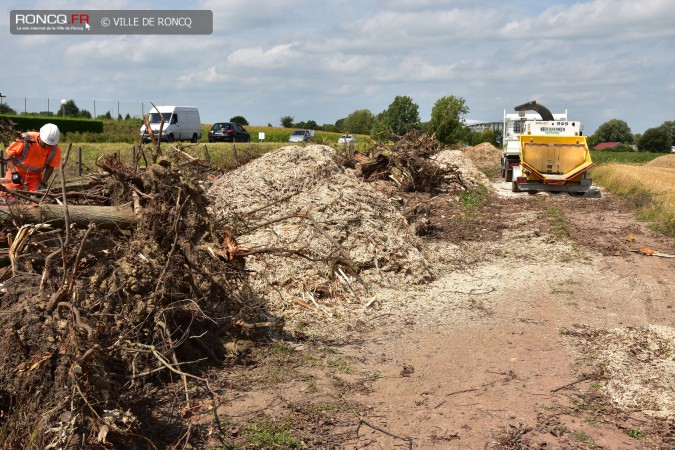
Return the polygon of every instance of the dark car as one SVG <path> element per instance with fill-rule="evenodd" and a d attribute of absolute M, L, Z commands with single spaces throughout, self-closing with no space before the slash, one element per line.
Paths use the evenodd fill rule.
<path fill-rule="evenodd" d="M 215 123 L 208 133 L 208 142 L 250 142 L 250 134 L 239 124 L 232 122 L 223 122 L 219 123 Z"/>

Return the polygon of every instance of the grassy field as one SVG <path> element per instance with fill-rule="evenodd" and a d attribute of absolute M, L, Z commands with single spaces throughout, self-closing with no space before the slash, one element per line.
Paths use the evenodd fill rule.
<path fill-rule="evenodd" d="M 298 128 L 262 127 L 264 126 L 246 126 L 247 131 L 250 133 L 252 142 L 257 142 L 259 133 L 265 132 L 265 142 L 270 142 L 287 143 L 292 132 Z M 319 131 L 315 131 L 314 143 L 336 144 L 340 136 L 346 133 L 340 133 Z M 354 135 L 359 143 L 366 143 L 372 141 L 369 135 Z M 203 125 L 203 139 L 205 142 L 210 125 Z"/>
<path fill-rule="evenodd" d="M 660 156 L 663 156 L 663 153 L 637 152 L 620 152 L 598 151 L 591 151 L 591 159 L 596 165 L 600 165 L 608 163 L 637 164 L 644 164 Z"/>
<path fill-rule="evenodd" d="M 667 155 L 656 153 L 618 152 L 592 152 L 593 162 L 597 165 L 592 171 L 591 176 L 594 181 L 612 191 L 633 201 L 640 209 L 640 217 L 646 220 L 654 220 L 655 227 L 675 237 L 675 155 Z M 252 137 L 252 143 L 206 143 L 206 133 L 210 127 L 205 125 L 204 138 L 196 144 L 183 143 L 175 144 L 191 155 L 201 159 L 210 159 L 215 166 L 226 170 L 238 166 L 242 162 L 284 146 L 291 145 L 286 141 L 293 129 L 289 128 L 261 127 L 247 127 Z M 82 174 L 98 171 L 94 161 L 101 155 L 116 153 L 129 165 L 132 161 L 132 152 L 134 139 L 129 142 L 82 142 L 73 144 L 66 170 L 68 178 L 78 175 L 78 155 L 81 154 Z M 316 132 L 315 142 L 330 145 L 339 150 L 336 143 L 340 133 Z M 356 136 L 359 141 L 356 149 L 363 150 L 368 144 L 369 140 L 367 136 Z M 265 132 L 265 142 L 257 142 L 258 132 Z M 113 135 L 122 131 L 122 128 L 113 129 L 113 123 L 108 131 Z M 126 133 L 130 133 L 133 127 L 121 125 Z M 169 144 L 163 143 L 162 148 L 168 148 Z M 66 144 L 62 145 L 65 157 Z"/>
<path fill-rule="evenodd" d="M 616 162 L 610 162 L 602 164 L 592 170 L 592 177 L 594 181 L 615 193 L 631 200 L 640 210 L 639 215 L 640 219 L 654 221 L 654 227 L 671 236 L 675 236 L 675 155 L 656 154 L 661 157 L 643 165 L 628 164 Z"/>
<path fill-rule="evenodd" d="M 174 145 L 189 154 L 200 159 L 210 159 L 215 167 L 225 169 L 230 169 L 239 165 L 241 161 L 249 160 L 270 151 L 289 145 L 295 145 L 285 142 L 266 142 L 236 143 L 213 143 L 199 142 L 195 144 L 187 143 L 175 143 Z M 97 168 L 95 164 L 97 158 L 103 155 L 118 154 L 123 162 L 131 165 L 134 144 L 122 142 L 112 143 L 94 143 L 85 142 L 73 144 L 66 168 L 66 173 L 68 177 L 76 176 L 78 172 L 78 163 L 81 153 L 82 174 L 95 172 Z M 325 142 L 339 151 L 342 146 L 332 142 Z M 354 149 L 363 149 L 367 144 L 356 143 Z M 160 148 L 169 150 L 170 144 L 162 143 Z M 62 148 L 64 158 L 67 146 L 63 144 Z M 145 145 L 144 148 L 149 149 L 151 145 Z"/>
<path fill-rule="evenodd" d="M 84 134 L 76 133 L 68 133 L 63 136 L 63 142 L 117 143 L 122 142 L 132 144 L 138 141 L 141 124 L 140 118 L 120 121 L 112 120 L 104 120 L 104 126 L 103 133 L 88 133 Z M 283 143 L 287 142 L 291 134 L 296 128 L 290 128 L 259 126 L 246 126 L 247 131 L 250 133 L 252 142 L 259 142 L 258 136 L 260 132 L 265 132 L 265 137 L 264 142 L 272 142 Z M 343 133 L 315 131 L 314 142 L 319 143 L 336 144 L 339 138 Z M 212 124 L 202 124 L 202 136 L 199 142 L 204 143 L 208 142 L 207 136 Z M 365 143 L 370 142 L 370 135 L 354 135 L 359 143 Z"/>

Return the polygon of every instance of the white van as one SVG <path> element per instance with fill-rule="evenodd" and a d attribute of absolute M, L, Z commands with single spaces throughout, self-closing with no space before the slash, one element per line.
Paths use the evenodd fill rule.
<path fill-rule="evenodd" d="M 158 134 L 163 115 L 164 121 L 161 139 L 170 142 L 179 140 L 196 142 L 201 138 L 202 134 L 201 123 L 198 108 L 186 106 L 157 106 L 156 108 L 152 108 L 148 114 L 148 122 L 156 138 Z M 148 143 L 151 139 L 146 130 L 145 124 L 140 129 L 141 140 Z"/>

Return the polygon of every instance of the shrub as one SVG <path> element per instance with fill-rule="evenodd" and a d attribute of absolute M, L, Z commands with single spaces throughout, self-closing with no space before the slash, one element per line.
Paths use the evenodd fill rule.
<path fill-rule="evenodd" d="M 667 130 L 661 127 L 656 128 L 651 128 L 645 131 L 638 142 L 638 148 L 640 151 L 644 151 L 664 153 L 671 151 L 671 140 Z"/>
<path fill-rule="evenodd" d="M 64 119 L 56 116 L 47 118 L 46 117 L 22 115 L 3 115 L 1 118 L 11 120 L 15 125 L 15 129 L 27 131 L 34 130 L 38 130 L 46 123 L 53 123 L 58 126 L 59 130 L 63 133 L 73 132 L 90 133 L 99 133 L 103 132 L 103 122 L 99 120 L 78 119 L 68 118 Z"/>

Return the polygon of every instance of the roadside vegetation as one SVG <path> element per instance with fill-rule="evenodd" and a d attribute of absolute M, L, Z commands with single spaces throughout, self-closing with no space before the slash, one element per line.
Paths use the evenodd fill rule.
<path fill-rule="evenodd" d="M 222 142 L 212 143 L 201 142 L 194 144 L 187 142 L 179 142 L 172 144 L 194 157 L 208 161 L 216 168 L 224 170 L 229 170 L 266 153 L 288 145 L 299 145 L 286 142 L 274 142 L 226 143 Z M 132 165 L 134 143 L 124 142 L 74 142 L 66 170 L 67 177 L 71 177 L 77 174 L 77 162 L 81 153 L 82 174 L 97 172 L 96 161 L 102 155 L 118 154 L 123 164 Z M 349 148 L 361 152 L 369 149 L 370 143 L 357 143 L 348 147 L 342 144 L 338 145 L 334 142 L 318 142 L 313 143 L 324 143 L 333 147 L 338 151 Z M 161 144 L 161 149 L 168 149 L 171 144 L 165 142 Z M 65 154 L 67 143 L 61 146 Z M 144 145 L 143 148 L 147 149 L 150 145 Z M 141 165 L 145 164 L 141 156 Z"/>
<path fill-rule="evenodd" d="M 134 119 L 120 120 L 109 119 L 104 121 L 103 133 L 81 133 L 77 132 L 65 133 L 62 140 L 66 142 L 87 143 L 136 143 L 139 139 L 139 131 L 142 123 L 140 119 Z M 260 132 L 265 133 L 264 142 L 287 143 L 291 133 L 299 127 L 290 127 L 290 128 L 266 126 L 253 126 L 243 125 L 250 134 L 252 142 L 260 142 L 258 138 Z M 315 131 L 314 143 L 330 143 L 335 144 L 343 133 L 326 131 Z M 208 132 L 213 124 L 202 124 L 202 136 L 199 143 L 208 143 Z M 368 135 L 354 134 L 358 143 L 367 143 L 371 140 Z"/>
<path fill-rule="evenodd" d="M 591 151 L 591 156 L 596 167 L 591 170 L 591 177 L 595 182 L 614 193 L 631 201 L 638 209 L 638 219 L 654 221 L 653 228 L 671 236 L 675 236 L 675 155 L 651 152 L 619 151 Z"/>
<path fill-rule="evenodd" d="M 607 188 L 616 194 L 626 198 L 633 202 L 639 210 L 639 219 L 654 221 L 654 228 L 671 236 L 675 236 L 675 155 L 667 155 L 660 159 L 645 165 L 610 163 L 603 164 L 593 170 L 592 177 L 597 183 Z"/>
<path fill-rule="evenodd" d="M 623 152 L 605 151 L 595 151 L 591 150 L 591 157 L 594 164 L 601 165 L 611 163 L 634 164 L 644 164 L 663 155 L 663 153 L 642 152 L 628 151 Z"/>
<path fill-rule="evenodd" d="M 331 124 L 320 125 L 313 120 L 297 121 L 291 116 L 281 116 L 278 126 L 251 126 L 243 116 L 235 116 L 229 119 L 246 127 L 251 137 L 251 143 L 208 143 L 208 132 L 212 124 L 202 124 L 202 136 L 197 144 L 176 144 L 195 157 L 209 161 L 216 167 L 226 170 L 280 147 L 288 145 L 288 138 L 294 129 L 311 129 L 315 131 L 313 143 L 330 145 L 340 150 L 337 141 L 342 134 L 349 133 L 356 137 L 358 143 L 349 147 L 349 151 L 367 152 L 374 141 L 386 142 L 396 141 L 410 131 L 425 132 L 445 148 L 456 148 L 463 145 L 477 145 L 485 141 L 497 146 L 500 137 L 492 130 L 473 131 L 463 125 L 469 108 L 464 97 L 446 96 L 438 99 L 434 104 L 429 122 L 421 122 L 418 105 L 409 96 L 396 96 L 386 110 L 376 114 L 367 109 L 359 109 Z M 675 235 L 672 190 L 673 173 L 668 170 L 664 172 L 642 167 L 654 159 L 668 152 L 675 143 L 675 121 L 667 121 L 640 134 L 634 134 L 626 122 L 619 119 L 612 119 L 600 125 L 593 135 L 588 136 L 589 147 L 602 142 L 621 142 L 615 150 L 591 151 L 592 158 L 597 167 L 592 171 L 594 179 L 608 189 L 633 201 L 640 209 L 640 217 L 656 221 L 656 228 Z M 77 158 L 81 149 L 81 173 L 96 171 L 95 159 L 104 154 L 116 153 L 131 165 L 133 146 L 138 142 L 141 119 L 129 117 L 115 119 L 109 114 L 95 118 L 103 121 L 103 133 L 82 132 L 64 133 L 63 142 L 73 142 L 73 158 Z M 89 112 L 79 109 L 71 99 L 58 113 L 66 117 L 91 118 Z M 69 175 L 77 174 L 79 165 L 71 163 Z"/>

